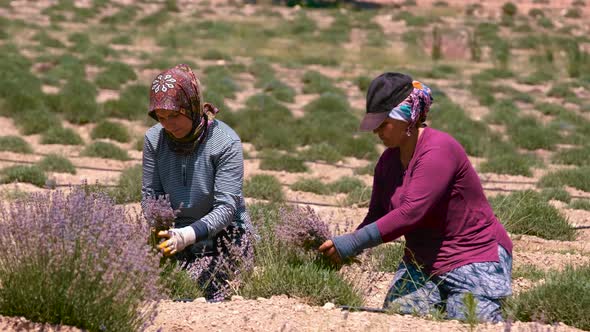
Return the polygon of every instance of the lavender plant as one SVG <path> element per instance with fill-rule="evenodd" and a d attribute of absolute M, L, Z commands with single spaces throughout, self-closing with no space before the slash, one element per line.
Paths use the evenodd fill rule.
<path fill-rule="evenodd" d="M 339 271 L 331 267 L 318 257 L 316 249 L 323 240 L 329 237 L 329 232 L 326 226 L 310 208 L 289 207 L 272 204 L 251 204 L 249 210 L 253 224 L 260 236 L 254 247 L 254 261 L 256 268 L 249 273 L 243 274 L 238 291 L 241 295 L 249 298 L 266 297 L 283 294 L 300 298 L 313 305 L 322 305 L 327 302 L 357 306 L 362 305 L 363 301 L 361 292 Z"/>
<path fill-rule="evenodd" d="M 252 230 L 241 231 L 236 228 L 230 228 L 229 232 L 218 238 L 216 248 L 216 256 L 206 255 L 198 258 L 187 266 L 187 270 L 192 279 L 196 281 L 203 291 L 205 296 L 210 300 L 215 301 L 221 301 L 238 292 L 239 288 L 243 285 L 245 276 L 254 270 L 254 253 L 253 244 L 255 236 Z"/>
<path fill-rule="evenodd" d="M 0 206 L 0 243 L 4 249 L 0 259 L 0 315 L 23 316 L 33 321 L 70 325 L 94 331 L 133 331 L 145 329 L 153 320 L 162 289 L 158 282 L 154 282 L 153 276 L 158 274 L 158 257 L 150 253 L 150 248 L 145 244 L 144 237 L 148 230 L 140 215 L 124 211 L 124 207 L 115 205 L 106 195 L 98 193 L 87 193 L 81 188 L 73 188 L 71 192 L 55 191 L 51 193 L 37 193 Z"/>

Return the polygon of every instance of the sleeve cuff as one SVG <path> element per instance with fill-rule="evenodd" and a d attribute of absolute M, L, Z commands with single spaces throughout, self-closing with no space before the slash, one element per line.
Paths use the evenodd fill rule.
<path fill-rule="evenodd" d="M 334 237 L 332 240 L 337 251 L 342 259 L 343 259 L 360 254 L 364 250 L 376 246 L 382 243 L 382 238 L 376 224 L 372 223 L 352 233 Z"/>
<path fill-rule="evenodd" d="M 204 222 L 200 221 L 198 221 L 190 225 L 192 226 L 195 233 L 197 242 L 208 238 L 209 232 L 207 226 Z"/>

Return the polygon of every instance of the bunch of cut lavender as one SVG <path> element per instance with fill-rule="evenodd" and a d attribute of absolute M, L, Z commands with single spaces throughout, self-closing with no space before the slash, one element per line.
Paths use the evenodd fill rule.
<path fill-rule="evenodd" d="M 0 311 L 5 315 L 26 317 L 35 321 L 76 326 L 87 330 L 128 331 L 142 330 L 153 321 L 157 301 L 149 301 L 159 299 L 162 289 L 152 278 L 160 272 L 158 258 L 151 253 L 142 236 L 148 231 L 140 214 L 125 211 L 125 207 L 117 206 L 107 195 L 96 193 L 87 193 L 81 188 L 73 188 L 70 193 L 59 191 L 33 194 L 26 198 L 0 205 L 0 244 L 3 249 L 0 261 Z"/>
<path fill-rule="evenodd" d="M 173 210 L 168 195 L 162 195 L 154 199 L 154 196 L 147 196 L 142 202 L 142 206 L 145 219 L 146 219 L 151 231 L 149 240 L 149 244 L 155 248 L 158 244 L 157 232 L 167 230 L 174 227 L 175 218 L 179 211 L 180 210 Z"/>
<path fill-rule="evenodd" d="M 308 206 L 303 208 L 296 206 L 282 206 L 279 211 L 279 221 L 275 228 L 275 234 L 280 241 L 296 248 L 302 248 L 307 251 L 316 250 L 320 245 L 331 237 L 331 234 L 326 223 L 322 221 L 312 208 Z"/>

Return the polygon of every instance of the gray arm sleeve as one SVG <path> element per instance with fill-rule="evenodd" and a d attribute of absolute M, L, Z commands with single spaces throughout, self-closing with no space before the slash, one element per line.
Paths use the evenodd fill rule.
<path fill-rule="evenodd" d="M 242 147 L 240 141 L 232 141 L 220 155 L 216 163 L 213 208 L 209 213 L 191 225 L 197 235 L 197 241 L 206 238 L 211 238 L 231 223 L 233 219 L 242 196 L 243 175 L 244 171 Z"/>
<path fill-rule="evenodd" d="M 155 151 L 147 136 L 144 139 L 144 143 L 142 163 L 142 200 L 141 202 L 142 210 L 145 211 L 146 205 L 146 199 L 149 197 L 154 197 L 156 198 L 164 194 L 162 184 L 157 169 L 157 165 Z"/>

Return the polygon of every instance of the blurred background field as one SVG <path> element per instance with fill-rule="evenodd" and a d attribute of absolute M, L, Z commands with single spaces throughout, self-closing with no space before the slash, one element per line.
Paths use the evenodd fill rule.
<path fill-rule="evenodd" d="M 242 139 L 246 158 L 244 191 L 250 204 L 274 202 L 311 206 L 329 225 L 333 232 L 345 232 L 362 221 L 371 191 L 373 166 L 384 148 L 373 134 L 356 131 L 364 110 L 366 89 L 372 78 L 385 71 L 403 71 L 433 88 L 435 100 L 427 122 L 430 127 L 449 132 L 464 146 L 500 219 L 512 233 L 515 244 L 515 286 L 519 292 L 538 284 L 537 274 L 590 263 L 590 82 L 590 4 L 583 0 L 479 1 L 270 1 L 177 1 L 69 0 L 17 1 L 0 0 L 0 196 L 7 201 L 33 193 L 88 182 L 94 190 L 107 192 L 117 203 L 135 207 L 139 203 L 143 133 L 155 122 L 146 116 L 149 87 L 156 74 L 178 63 L 189 64 L 205 86 L 205 101 L 214 103 L 221 111 L 218 118 L 233 127 Z M 382 288 L 365 300 L 378 306 L 384 295 Z"/>

